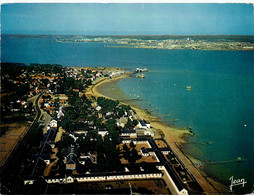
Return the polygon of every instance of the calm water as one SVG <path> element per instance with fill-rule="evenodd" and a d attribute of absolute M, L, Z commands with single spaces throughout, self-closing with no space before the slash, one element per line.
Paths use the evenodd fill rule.
<path fill-rule="evenodd" d="M 137 67 L 147 67 L 150 71 L 145 74 L 145 79 L 132 78 L 121 80 L 118 85 L 129 98 L 138 98 L 143 101 L 138 101 L 141 107 L 149 109 L 169 124 L 173 124 L 171 119 L 175 119 L 174 125 L 179 127 L 190 126 L 196 135 L 188 138 L 191 143 L 184 146 L 184 151 L 203 161 L 210 162 L 233 160 L 241 157 L 247 160 L 242 163 L 236 163 L 205 166 L 208 172 L 222 180 L 228 185 L 230 176 L 247 180 L 248 188 L 253 190 L 254 176 L 254 151 L 253 136 L 254 122 L 253 118 L 254 114 L 254 51 L 209 51 L 187 50 L 165 50 L 122 48 L 106 48 L 104 43 L 54 43 L 54 37 L 40 38 L 29 38 L 17 39 L 2 35 L 1 62 L 41 63 L 60 64 L 68 66 L 111 66 L 129 68 L 133 70 Z M 191 86 L 191 91 L 186 90 L 186 86 Z M 239 190 L 248 189 L 239 187 Z"/>

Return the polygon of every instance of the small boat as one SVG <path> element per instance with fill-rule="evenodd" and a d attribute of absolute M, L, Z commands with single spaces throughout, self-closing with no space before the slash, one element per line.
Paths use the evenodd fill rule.
<path fill-rule="evenodd" d="M 143 68 L 136 68 L 136 73 L 147 72 L 148 72 L 148 69 L 146 68 L 141 69 Z"/>
<path fill-rule="evenodd" d="M 191 90 L 191 86 L 187 86 L 187 90 Z"/>
<path fill-rule="evenodd" d="M 144 78 L 146 76 L 143 74 L 138 74 L 140 75 L 136 75 L 136 78 Z"/>

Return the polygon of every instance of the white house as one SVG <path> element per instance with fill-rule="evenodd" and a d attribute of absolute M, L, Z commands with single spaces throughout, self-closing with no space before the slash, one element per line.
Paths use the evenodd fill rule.
<path fill-rule="evenodd" d="M 101 106 L 97 106 L 96 109 L 98 111 L 102 110 L 101 109 Z"/>
<path fill-rule="evenodd" d="M 151 128 L 150 125 L 150 124 L 143 120 L 139 120 L 138 125 L 136 125 L 140 128 L 147 129 Z"/>
<path fill-rule="evenodd" d="M 107 130 L 101 129 L 99 131 L 98 129 L 98 134 L 102 136 L 102 137 L 106 137 L 104 136 L 107 135 L 109 132 Z"/>
<path fill-rule="evenodd" d="M 53 120 L 50 121 L 50 127 L 57 128 L 57 121 L 53 119 Z"/>
<path fill-rule="evenodd" d="M 148 129 L 142 128 L 137 128 L 135 129 L 137 134 L 142 135 L 148 135 L 153 136 L 154 134 L 154 133 L 151 128 L 146 128 Z"/>

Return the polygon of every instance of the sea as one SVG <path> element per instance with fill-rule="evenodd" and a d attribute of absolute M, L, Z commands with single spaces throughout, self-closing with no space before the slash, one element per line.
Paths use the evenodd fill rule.
<path fill-rule="evenodd" d="M 112 44 L 100 42 L 76 43 L 61 43 L 54 41 L 65 36 L 29 36 L 1 35 L 1 62 L 53 64 L 60 64 L 64 66 L 83 67 L 118 67 L 133 71 L 137 68 L 146 68 L 150 71 L 144 73 L 145 79 L 133 77 L 118 81 L 118 86 L 127 97 L 136 101 L 141 108 L 146 109 L 170 125 L 183 128 L 187 126 L 194 132 L 194 136 L 187 137 L 188 144 L 183 145 L 184 152 L 202 161 L 206 172 L 213 177 L 223 182 L 226 186 L 230 186 L 230 178 L 239 179 L 244 178 L 247 183 L 243 186 L 241 185 L 232 187 L 238 192 L 252 192 L 254 188 L 254 89 L 254 51 L 218 51 L 196 50 L 174 50 L 108 47 Z M 254 42 L 254 36 L 231 37 L 228 35 L 227 39 L 241 41 L 241 40 Z M 209 39 L 213 40 L 226 38 L 218 36 L 194 37 L 194 39 Z M 187 90 L 187 86 L 191 87 L 191 90 Z M 242 159 L 240 163 L 236 160 Z"/>

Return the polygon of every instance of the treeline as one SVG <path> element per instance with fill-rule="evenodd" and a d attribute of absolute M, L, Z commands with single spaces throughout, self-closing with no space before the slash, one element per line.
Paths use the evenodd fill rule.
<path fill-rule="evenodd" d="M 83 122 L 88 121 L 92 121 L 97 124 L 101 124 L 101 122 L 98 118 L 97 116 L 93 115 L 93 113 L 91 109 L 91 102 L 84 94 L 81 98 L 77 92 L 74 92 L 72 96 L 70 96 L 68 100 L 69 106 L 64 108 L 64 113 L 65 113 L 59 124 L 61 126 L 67 131 L 82 130 L 88 130 L 88 124 Z"/>
<path fill-rule="evenodd" d="M 17 84 L 13 82 L 16 78 L 17 77 L 23 73 L 24 73 L 27 67 L 25 64 L 17 63 L 1 63 L 1 93 L 6 92 L 14 92 L 19 95 L 24 95 L 29 89 L 29 85 L 27 84 Z"/>
<path fill-rule="evenodd" d="M 117 105 L 118 107 L 119 101 L 116 101 L 104 98 L 105 97 L 98 97 L 97 100 L 97 104 L 102 107 L 102 111 L 107 112 L 112 112 Z"/>
<path fill-rule="evenodd" d="M 56 64 L 45 64 L 31 63 L 30 66 L 27 67 L 27 71 L 34 71 L 35 73 L 39 73 L 44 72 L 46 75 L 50 73 L 50 74 L 54 74 L 61 73 L 62 71 L 62 65 Z"/>
<path fill-rule="evenodd" d="M 1 67 L 1 75 L 8 74 L 10 78 L 10 79 L 14 79 L 18 76 L 26 71 L 28 72 L 41 73 L 43 72 L 47 74 L 48 73 L 54 74 L 61 73 L 63 68 L 62 65 L 56 64 L 44 64 L 32 63 L 29 65 L 27 65 L 23 63 L 16 63 L 2 62 L 0 63 Z"/>
<path fill-rule="evenodd" d="M 1 76 L 6 75 L 4 74 L 8 74 L 10 79 L 14 79 L 21 74 L 27 69 L 27 65 L 22 63 L 8 63 L 2 62 L 0 63 L 1 67 Z"/>
<path fill-rule="evenodd" d="M 126 112 L 127 112 L 132 109 L 131 108 L 129 105 L 120 105 L 118 101 L 113 100 L 102 97 L 98 97 L 97 100 L 97 104 L 102 107 L 101 112 L 103 113 L 112 112 L 115 114 L 114 119 L 122 117 L 125 113 Z"/>
<path fill-rule="evenodd" d="M 85 82 L 81 80 L 75 80 L 75 78 L 71 77 L 66 77 L 66 75 L 64 75 L 64 78 L 60 80 L 59 81 L 58 93 L 63 93 L 67 95 L 68 96 L 76 95 L 75 94 L 76 92 L 72 90 L 77 89 L 80 91 L 84 90 L 84 86 Z"/>

